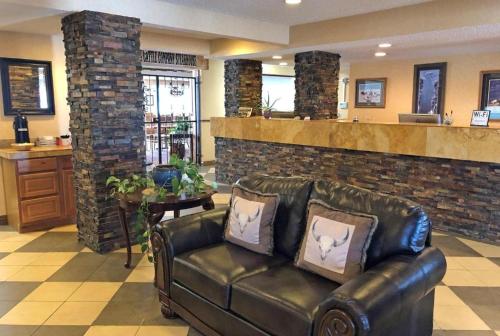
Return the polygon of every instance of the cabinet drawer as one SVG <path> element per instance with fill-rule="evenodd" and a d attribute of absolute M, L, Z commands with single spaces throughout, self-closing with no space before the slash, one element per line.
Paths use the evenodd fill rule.
<path fill-rule="evenodd" d="M 27 198 L 57 194 L 59 190 L 58 177 L 57 172 L 47 172 L 45 173 L 37 173 L 31 174 L 19 175 L 18 179 L 19 189 L 19 193 L 21 198 Z"/>
<path fill-rule="evenodd" d="M 56 158 L 40 158 L 36 159 L 21 160 L 17 161 L 18 172 L 21 174 L 24 173 L 44 171 L 55 170 L 57 169 L 57 163 Z"/>
<path fill-rule="evenodd" d="M 65 169 L 72 169 L 73 167 L 72 161 L 72 157 L 70 156 L 62 156 L 64 157 L 59 157 L 59 160 L 62 168 Z"/>
<path fill-rule="evenodd" d="M 23 223 L 27 223 L 51 219 L 55 219 L 61 217 L 61 204 L 59 196 L 51 196 L 47 197 L 21 201 L 21 215 Z"/>

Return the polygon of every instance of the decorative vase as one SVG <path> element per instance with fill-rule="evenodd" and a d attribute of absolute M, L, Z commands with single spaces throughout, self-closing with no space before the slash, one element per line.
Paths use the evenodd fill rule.
<path fill-rule="evenodd" d="M 158 165 L 153 168 L 152 177 L 156 185 L 161 186 L 165 188 L 171 192 L 172 190 L 172 181 L 175 176 L 180 182 L 182 176 L 180 171 L 175 166 L 171 165 Z"/>
<path fill-rule="evenodd" d="M 272 114 L 271 111 L 272 113 L 271 109 L 263 109 L 263 115 L 265 119 L 270 119 Z"/>

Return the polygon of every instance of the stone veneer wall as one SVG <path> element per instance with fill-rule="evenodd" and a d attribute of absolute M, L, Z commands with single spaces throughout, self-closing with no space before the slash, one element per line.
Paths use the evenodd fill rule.
<path fill-rule="evenodd" d="M 262 102 L 262 61 L 238 59 L 231 60 L 226 60 L 224 64 L 225 90 L 225 115 L 229 117 L 237 115 L 239 107 L 249 107 L 253 108 L 252 115 L 261 115 L 260 107 Z"/>
<path fill-rule="evenodd" d="M 295 115 L 300 115 L 302 119 L 308 115 L 313 119 L 337 119 L 338 91 L 340 63 L 340 55 L 321 51 L 308 51 L 310 52 L 296 53 L 295 58 Z"/>
<path fill-rule="evenodd" d="M 444 230 L 495 242 L 500 242 L 500 179 L 500 164 L 422 157 L 304 146 L 270 143 L 223 138 L 216 138 L 216 178 L 218 182 L 233 183 L 240 177 L 254 173 L 264 173 L 272 175 L 290 176 L 297 175 L 343 182 L 372 190 L 405 197 L 423 205 L 433 222 L 434 227 Z"/>
<path fill-rule="evenodd" d="M 74 180 L 77 198 L 77 223 L 80 237 L 88 247 L 99 252 L 106 252 L 124 244 L 123 235 L 119 222 L 116 201 L 108 197 L 105 182 L 109 175 L 122 176 L 144 172 L 145 165 L 143 97 L 139 42 L 141 25 L 139 19 L 94 12 L 85 11 L 62 18 L 66 58 L 70 115 L 70 129 L 73 140 L 73 152 Z"/>

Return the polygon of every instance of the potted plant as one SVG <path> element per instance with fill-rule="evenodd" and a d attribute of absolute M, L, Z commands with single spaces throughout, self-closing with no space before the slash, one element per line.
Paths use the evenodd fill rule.
<path fill-rule="evenodd" d="M 199 173 L 197 165 L 192 162 L 187 162 L 181 159 L 177 155 L 172 155 L 165 171 L 156 170 L 156 176 L 153 171 L 153 177 L 145 176 L 133 175 L 129 178 L 121 179 L 115 176 L 110 176 L 107 180 L 106 184 L 110 189 L 110 196 L 117 198 L 122 198 L 133 197 L 140 200 L 140 204 L 137 210 L 137 215 L 134 226 L 135 233 L 142 252 L 147 252 L 148 260 L 153 261 L 149 243 L 150 229 L 147 224 L 149 213 L 149 203 L 165 201 L 169 197 L 177 197 L 184 199 L 203 192 L 206 186 L 203 176 Z M 213 187 L 216 188 L 215 182 Z"/>
<path fill-rule="evenodd" d="M 270 119 L 272 114 L 273 109 L 274 111 L 274 106 L 276 103 L 280 98 L 278 98 L 271 102 L 270 95 L 268 91 L 267 93 L 267 97 L 264 97 L 262 105 L 262 113 L 265 119 Z"/>

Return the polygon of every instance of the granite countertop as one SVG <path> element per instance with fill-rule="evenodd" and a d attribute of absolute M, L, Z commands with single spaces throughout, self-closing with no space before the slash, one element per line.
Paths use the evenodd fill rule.
<path fill-rule="evenodd" d="M 211 135 L 216 137 L 297 145 L 355 150 L 429 157 L 496 163 L 500 163 L 500 128 L 493 127 L 487 128 L 479 127 L 451 126 L 428 124 L 372 123 L 329 120 L 321 120 L 307 121 L 288 119 L 276 119 L 266 120 L 261 117 L 247 118 L 235 118 L 213 117 L 211 121 Z"/>
<path fill-rule="evenodd" d="M 25 159 L 46 157 L 50 157 L 70 155 L 72 154 L 72 146 L 47 146 L 45 147 L 34 147 L 28 151 L 20 151 L 13 148 L 8 147 L 4 148 L 0 148 L 0 157 L 4 159 L 13 160 Z"/>

